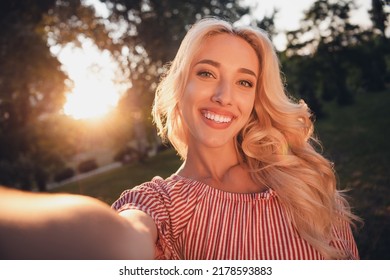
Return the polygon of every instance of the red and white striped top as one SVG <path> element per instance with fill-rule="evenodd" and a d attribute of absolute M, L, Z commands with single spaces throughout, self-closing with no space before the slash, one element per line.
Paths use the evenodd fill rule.
<path fill-rule="evenodd" d="M 254 259 L 323 259 L 322 255 L 303 239 L 299 235 L 290 222 L 275 192 L 271 190 L 261 193 L 246 194 L 225 192 L 211 187 L 203 183 L 177 175 L 173 175 L 165 180 L 160 177 L 156 177 L 150 182 L 145 183 L 131 190 L 126 190 L 112 206 L 115 210 L 137 209 L 145 212 L 152 217 L 156 224 L 158 231 L 158 240 L 156 244 L 156 259 L 241 259 L 245 260 Z M 343 228 L 334 230 L 335 237 L 334 246 L 345 251 L 351 259 L 358 259 L 359 257 L 356 245 L 349 225 L 345 224 Z"/>

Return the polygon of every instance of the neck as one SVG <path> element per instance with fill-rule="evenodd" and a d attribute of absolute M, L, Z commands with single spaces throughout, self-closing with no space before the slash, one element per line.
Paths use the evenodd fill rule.
<path fill-rule="evenodd" d="M 186 159 L 178 171 L 178 174 L 186 177 L 198 180 L 204 180 L 211 179 L 222 182 L 224 177 L 231 168 L 239 165 L 240 161 L 235 148 L 234 143 L 230 145 L 219 148 L 208 148 L 190 145 L 188 150 Z"/>
<path fill-rule="evenodd" d="M 239 193 L 252 193 L 261 192 L 267 189 L 267 187 L 263 185 L 259 185 L 254 182 L 244 164 L 242 164 L 233 142 L 232 144 L 221 148 L 212 148 L 200 147 L 197 145 L 189 145 L 187 157 L 183 164 L 177 172 L 178 175 L 202 182 L 214 188 L 220 189 L 225 191 Z"/>

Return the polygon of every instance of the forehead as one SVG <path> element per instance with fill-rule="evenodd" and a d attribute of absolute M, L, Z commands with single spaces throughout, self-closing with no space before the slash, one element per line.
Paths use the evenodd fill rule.
<path fill-rule="evenodd" d="M 225 33 L 213 35 L 206 38 L 201 42 L 200 46 L 193 59 L 191 64 L 195 65 L 199 61 L 206 59 L 215 61 L 223 65 L 234 67 L 245 68 L 249 69 L 256 73 L 259 71 L 259 59 L 255 50 L 246 40 L 236 35 Z"/>

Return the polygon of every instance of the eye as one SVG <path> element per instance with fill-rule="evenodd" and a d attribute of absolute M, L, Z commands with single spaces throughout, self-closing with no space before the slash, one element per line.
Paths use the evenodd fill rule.
<path fill-rule="evenodd" d="M 201 77 L 208 78 L 215 78 L 215 76 L 209 71 L 202 70 L 202 71 L 197 72 L 197 75 Z"/>
<path fill-rule="evenodd" d="M 241 80 L 237 83 L 240 85 L 246 87 L 251 88 L 253 87 L 253 83 L 249 81 L 245 80 Z"/>

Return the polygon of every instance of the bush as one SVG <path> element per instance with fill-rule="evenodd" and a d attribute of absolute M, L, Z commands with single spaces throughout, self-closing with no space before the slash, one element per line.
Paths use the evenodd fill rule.
<path fill-rule="evenodd" d="M 97 168 L 98 166 L 95 159 L 89 159 L 82 162 L 78 165 L 78 171 L 81 173 L 85 173 L 93 170 Z"/>
<path fill-rule="evenodd" d="M 64 180 L 68 179 L 74 176 L 75 175 L 75 171 L 72 168 L 68 167 L 58 173 L 54 176 L 54 181 L 56 182 L 60 182 Z"/>
<path fill-rule="evenodd" d="M 125 147 L 117 152 L 114 157 L 114 161 L 120 162 L 124 164 L 133 162 L 139 160 L 140 156 L 139 152 L 135 149 L 131 147 Z"/>

